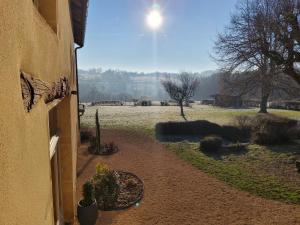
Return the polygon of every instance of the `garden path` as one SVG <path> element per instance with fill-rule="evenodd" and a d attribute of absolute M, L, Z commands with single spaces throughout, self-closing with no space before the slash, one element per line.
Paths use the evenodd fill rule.
<path fill-rule="evenodd" d="M 216 225 L 293 225 L 300 224 L 300 206 L 286 204 L 275 201 L 263 199 L 235 189 L 186 163 L 180 159 L 173 153 L 166 150 L 160 143 L 145 135 L 133 132 L 117 130 L 104 130 L 102 133 L 105 142 L 113 141 L 119 146 L 120 150 L 117 154 L 109 156 L 93 156 L 87 153 L 87 145 L 83 144 L 79 150 L 78 155 L 78 165 L 77 198 L 79 199 L 81 194 L 80 192 L 82 184 L 94 174 L 96 164 L 100 162 L 109 165 L 111 169 L 128 171 L 133 173 L 140 177 L 144 182 L 145 188 L 145 194 L 143 200 L 139 205 L 123 211 L 102 212 L 96 225 Z"/>

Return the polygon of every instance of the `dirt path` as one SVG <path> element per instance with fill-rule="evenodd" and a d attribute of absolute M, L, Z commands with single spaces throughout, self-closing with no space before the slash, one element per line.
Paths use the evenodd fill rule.
<path fill-rule="evenodd" d="M 283 225 L 300 224 L 300 206 L 289 205 L 274 201 L 262 199 L 237 190 L 187 164 L 172 153 L 165 150 L 163 146 L 150 138 L 140 134 L 128 133 L 124 131 L 108 130 L 103 132 L 105 142 L 113 141 L 120 147 L 121 151 L 112 156 L 92 156 L 87 153 L 86 145 L 82 146 L 78 154 L 78 171 L 79 173 L 77 190 L 81 190 L 81 186 L 85 180 L 89 178 L 95 172 L 95 165 L 99 162 L 105 163 L 113 169 L 133 172 L 143 180 L 145 185 L 145 195 L 140 205 L 123 211 L 113 212 L 102 212 L 97 225 L 154 225 L 158 224 L 171 225 L 234 225 L 238 224 L 245 225 L 273 225 L 278 224 Z M 80 191 L 76 196 L 80 199 Z"/>

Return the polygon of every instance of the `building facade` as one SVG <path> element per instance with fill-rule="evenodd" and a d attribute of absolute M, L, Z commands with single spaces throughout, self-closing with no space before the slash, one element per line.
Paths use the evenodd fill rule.
<path fill-rule="evenodd" d="M 79 141 L 77 97 L 76 53 L 75 46 L 83 47 L 87 5 L 87 0 L 0 0 L 0 7 L 0 102 L 1 106 L 0 119 L 0 225 L 34 225 L 73 224 L 76 215 L 76 154 Z"/>

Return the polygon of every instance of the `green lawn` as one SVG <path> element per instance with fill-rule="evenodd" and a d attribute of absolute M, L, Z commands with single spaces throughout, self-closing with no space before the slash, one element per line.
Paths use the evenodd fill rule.
<path fill-rule="evenodd" d="M 96 109 L 99 108 L 101 124 L 103 128 L 113 128 L 132 129 L 141 131 L 145 131 L 154 135 L 154 128 L 156 123 L 166 121 L 183 121 L 183 118 L 179 114 L 179 107 L 173 106 L 168 107 L 154 106 L 150 107 L 132 106 L 102 106 L 100 107 L 94 106 L 92 107 L 87 107 L 86 111 L 82 119 L 82 127 L 89 127 L 94 126 L 95 122 L 94 118 Z M 234 117 L 238 115 L 255 115 L 258 110 L 256 109 L 244 109 L 240 110 L 230 109 L 226 109 L 208 106 L 195 105 L 191 108 L 185 108 L 186 116 L 188 120 L 208 120 L 220 124 L 226 124 L 231 123 Z M 283 110 L 268 110 L 272 113 L 293 118 L 300 118 L 300 112 Z"/>
<path fill-rule="evenodd" d="M 165 144 L 168 149 L 176 154 L 181 158 L 203 171 L 208 173 L 229 184 L 239 189 L 267 198 L 285 201 L 292 203 L 300 203 L 300 191 L 299 180 L 296 173 L 294 174 L 297 179 L 293 180 L 289 178 L 294 175 L 282 176 L 280 173 L 285 170 L 289 170 L 293 166 L 292 162 L 294 162 L 293 156 L 288 154 L 284 155 L 283 154 L 279 155 L 266 148 L 253 145 L 249 146 L 246 153 L 239 155 L 232 154 L 215 159 L 215 157 L 208 156 L 201 152 L 198 144 L 185 142 L 179 143 L 167 143 Z M 281 171 L 276 171 L 276 168 L 281 162 L 282 166 Z M 282 160 L 286 160 L 290 159 L 290 164 L 288 161 L 285 165 L 279 158 Z"/>
<path fill-rule="evenodd" d="M 168 149 L 176 154 L 181 158 L 198 168 L 239 189 L 267 198 L 280 200 L 292 203 L 300 203 L 300 180 L 299 175 L 295 169 L 295 160 L 300 158 L 300 146 L 292 145 L 269 147 L 264 147 L 256 145 L 250 145 L 245 152 L 239 153 L 239 152 L 223 155 L 208 156 L 199 151 L 199 143 L 183 142 L 177 143 L 164 143 Z M 94 116 L 96 108 L 100 108 L 99 112 L 100 114 L 102 128 L 110 128 L 127 129 L 146 133 L 154 138 L 154 128 L 156 123 L 164 121 L 180 121 L 184 120 L 179 116 L 179 108 L 175 106 L 167 107 L 154 106 L 150 107 L 116 106 L 104 106 L 102 107 L 88 107 L 85 114 L 82 118 L 82 127 L 89 127 L 94 126 Z M 185 108 L 186 115 L 189 120 L 200 120 L 204 119 L 213 122 L 221 124 L 227 124 L 231 123 L 236 115 L 255 115 L 258 109 L 246 109 L 241 110 L 227 109 L 205 106 L 194 105 L 192 108 Z M 269 110 L 271 113 L 296 119 L 300 117 L 300 112 L 281 110 Z"/>

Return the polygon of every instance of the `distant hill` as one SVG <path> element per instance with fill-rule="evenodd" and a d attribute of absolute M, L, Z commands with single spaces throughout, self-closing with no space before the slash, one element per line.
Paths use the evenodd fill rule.
<path fill-rule="evenodd" d="M 144 96 L 146 96 L 153 100 L 161 100 L 168 99 L 168 95 L 164 90 L 161 84 L 161 80 L 168 76 L 173 76 L 177 74 L 173 73 L 165 73 L 161 72 L 151 73 L 141 73 L 117 70 L 109 70 L 103 71 L 100 69 L 92 69 L 88 70 L 79 70 L 79 82 L 80 100 L 83 102 L 106 100 L 122 100 L 124 101 L 134 99 L 132 98 L 138 99 Z M 201 81 L 199 89 L 194 99 L 197 100 L 209 98 L 209 96 L 218 92 L 219 88 L 217 71 L 206 71 L 201 73 L 194 73 L 194 75 L 199 77 Z"/>

